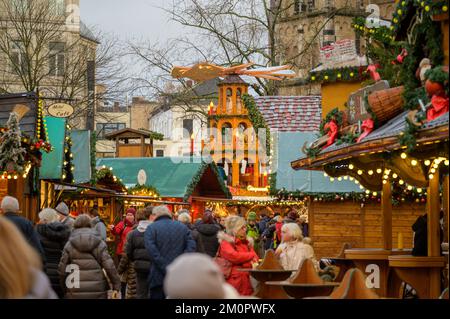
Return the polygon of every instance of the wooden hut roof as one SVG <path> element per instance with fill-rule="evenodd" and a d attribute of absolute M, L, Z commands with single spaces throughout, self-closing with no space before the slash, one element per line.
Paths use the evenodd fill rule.
<path fill-rule="evenodd" d="M 356 157 L 370 153 L 376 153 L 395 150 L 403 148 L 399 143 L 398 137 L 405 129 L 406 124 L 405 117 L 409 112 L 404 112 L 389 121 L 384 125 L 375 130 L 360 142 L 350 145 L 346 143 L 338 145 L 336 143 L 321 151 L 314 159 L 306 157 L 301 158 L 291 162 L 291 167 L 297 170 L 306 169 L 321 170 L 323 165 L 352 157 Z M 447 113 L 442 116 L 424 124 L 418 131 L 417 144 L 427 144 L 447 140 L 449 132 L 448 130 L 449 114 Z"/>

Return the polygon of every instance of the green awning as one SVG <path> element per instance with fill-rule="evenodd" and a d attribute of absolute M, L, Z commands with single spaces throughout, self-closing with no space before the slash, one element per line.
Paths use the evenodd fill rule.
<path fill-rule="evenodd" d="M 74 183 L 76 184 L 89 182 L 91 179 L 91 143 L 90 139 L 91 135 L 89 130 L 71 130 L 70 134 L 72 141 L 72 145 L 73 163 L 75 168 L 74 173 Z"/>
<path fill-rule="evenodd" d="M 204 162 L 197 158 L 190 162 L 191 158 L 187 157 L 159 157 L 155 158 L 105 158 L 97 160 L 97 168 L 104 166 L 113 168 L 113 174 L 122 180 L 125 185 L 134 185 L 138 184 L 138 176 L 141 170 L 145 172 L 145 175 L 141 172 L 140 176 L 146 176 L 145 185 L 156 187 L 161 197 L 171 197 L 187 199 L 191 195 L 193 190 L 199 183 L 207 169 L 210 168 L 214 173 L 214 179 L 212 182 L 211 188 L 215 187 L 220 189 L 223 197 L 228 198 L 231 196 L 228 189 L 224 184 L 219 175 L 216 165 L 213 163 L 209 164 Z"/>
<path fill-rule="evenodd" d="M 66 119 L 62 118 L 48 117 L 44 117 L 44 120 L 47 126 L 47 134 L 48 140 L 52 146 L 52 151 L 49 153 L 43 152 L 41 165 L 40 172 L 40 179 L 44 179 L 57 180 L 61 179 L 63 167 L 64 155 L 64 150 L 66 130 Z"/>

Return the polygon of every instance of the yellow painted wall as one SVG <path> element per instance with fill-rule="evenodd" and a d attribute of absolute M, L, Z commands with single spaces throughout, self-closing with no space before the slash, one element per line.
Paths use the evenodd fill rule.
<path fill-rule="evenodd" d="M 345 108 L 344 103 L 348 102 L 349 95 L 361 88 L 361 82 L 336 82 L 334 83 L 323 83 L 321 88 L 322 100 L 322 116 L 323 118 L 333 109 L 337 107 L 344 112 Z"/>

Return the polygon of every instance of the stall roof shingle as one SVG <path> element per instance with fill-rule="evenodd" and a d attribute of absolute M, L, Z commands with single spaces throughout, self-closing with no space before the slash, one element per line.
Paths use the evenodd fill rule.
<path fill-rule="evenodd" d="M 321 96 L 262 96 L 260 97 L 255 97 L 255 102 L 266 122 L 268 126 L 271 130 L 277 130 L 281 132 L 315 132 L 319 131 L 322 114 L 321 113 Z"/>

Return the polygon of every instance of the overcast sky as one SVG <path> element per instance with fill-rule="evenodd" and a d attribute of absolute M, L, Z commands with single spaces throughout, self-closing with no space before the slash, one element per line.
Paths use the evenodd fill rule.
<path fill-rule="evenodd" d="M 164 42 L 168 39 L 175 36 L 182 31 L 182 27 L 174 22 L 170 21 L 168 15 L 159 8 L 169 5 L 171 0 L 80 0 L 80 8 L 81 20 L 90 27 L 94 26 L 95 28 L 107 33 L 113 33 L 125 40 L 149 40 L 153 42 L 157 41 Z"/>

